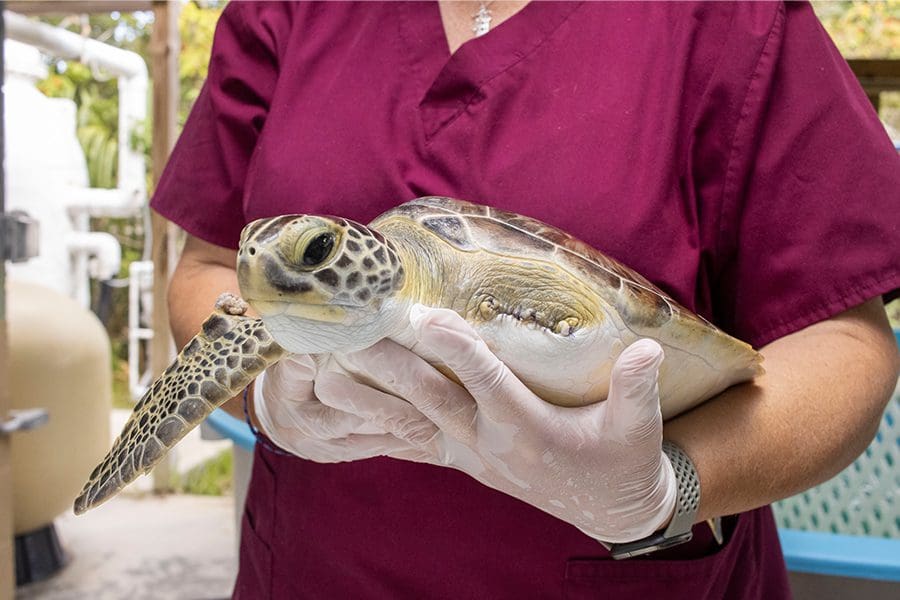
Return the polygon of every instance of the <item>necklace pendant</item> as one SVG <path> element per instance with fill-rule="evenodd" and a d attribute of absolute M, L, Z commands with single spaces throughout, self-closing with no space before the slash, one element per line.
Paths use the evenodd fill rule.
<path fill-rule="evenodd" d="M 481 3 L 478 12 L 473 17 L 473 21 L 474 23 L 472 29 L 475 37 L 479 37 L 487 33 L 490 29 L 492 15 L 484 3 Z"/>

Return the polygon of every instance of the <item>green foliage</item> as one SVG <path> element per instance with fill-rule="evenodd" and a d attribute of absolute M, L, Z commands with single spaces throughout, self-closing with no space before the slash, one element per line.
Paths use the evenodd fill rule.
<path fill-rule="evenodd" d="M 111 361 L 112 363 L 112 407 L 118 409 L 134 409 L 134 402 L 131 397 L 128 378 L 127 340 L 120 339 L 113 344 Z"/>
<path fill-rule="evenodd" d="M 77 134 L 86 155 L 91 187 L 115 187 L 117 172 L 118 130 L 118 93 L 115 79 L 106 78 L 77 61 L 56 61 L 50 65 L 50 75 L 38 85 L 42 92 L 51 97 L 61 97 L 73 100 L 77 106 Z M 179 127 L 183 125 L 206 77 L 208 61 L 216 23 L 226 2 L 189 2 L 182 5 L 179 17 L 179 30 L 181 38 L 179 62 L 180 96 L 178 120 Z M 113 12 L 106 14 L 75 15 L 42 19 L 46 22 L 140 54 L 149 62 L 150 37 L 153 20 L 152 13 L 124 13 Z M 133 148 L 144 153 L 149 166 L 152 129 L 149 120 L 129 133 L 129 142 Z"/>
<path fill-rule="evenodd" d="M 900 298 L 887 304 L 886 309 L 891 326 L 895 329 L 900 329 Z"/>
<path fill-rule="evenodd" d="M 60 61 L 53 64 L 50 76 L 38 85 L 39 89 L 48 96 L 68 98 L 76 102 L 76 133 L 87 158 L 90 185 L 94 187 L 109 188 L 115 187 L 117 171 L 118 133 L 118 93 L 115 80 L 96 80 L 89 67 L 75 61 Z"/>
<path fill-rule="evenodd" d="M 210 53 L 216 24 L 225 4 L 224 2 L 212 4 L 208 3 L 202 6 L 194 1 L 183 5 L 179 18 L 179 27 L 182 44 L 179 59 L 180 98 L 179 111 L 179 126 L 183 125 L 192 106 L 195 101 L 206 78 Z"/>
<path fill-rule="evenodd" d="M 813 4 L 814 10 L 838 48 L 846 58 L 900 58 L 900 0 L 864 1 L 829 1 L 815 0 Z"/>
<path fill-rule="evenodd" d="M 221 496 L 230 493 L 232 489 L 233 459 L 233 451 L 229 449 L 219 454 L 213 458 L 181 475 L 176 474 L 172 476 L 171 488 L 177 492 L 188 494 Z"/>
<path fill-rule="evenodd" d="M 118 92 L 116 80 L 103 73 L 92 72 L 91 68 L 77 61 L 55 61 L 50 66 L 50 76 L 37 86 L 48 96 L 68 98 L 76 102 L 77 110 L 77 135 L 87 158 L 90 185 L 94 187 L 109 188 L 115 187 L 117 175 L 118 130 Z M 113 12 L 105 14 L 75 15 L 42 19 L 51 24 L 146 56 L 148 48 L 152 13 L 122 13 Z"/>

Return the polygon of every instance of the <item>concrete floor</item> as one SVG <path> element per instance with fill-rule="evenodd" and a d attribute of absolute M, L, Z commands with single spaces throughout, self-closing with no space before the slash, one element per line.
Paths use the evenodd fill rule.
<path fill-rule="evenodd" d="M 900 597 L 900 583 L 825 576 L 801 573 L 790 573 L 790 583 L 795 600 L 895 600 Z"/>
<path fill-rule="evenodd" d="M 55 518 L 57 532 L 68 559 L 67 566 L 51 579 L 17 588 L 17 600 L 142 600 L 146 599 L 207 600 L 230 597 L 237 566 L 234 498 L 178 495 L 156 496 L 152 494 L 153 476 L 142 476 L 126 488 L 121 494 L 107 503 L 79 517 L 70 512 Z M 202 439 L 200 428 L 191 431 L 169 454 L 171 470 L 182 473 L 232 447 L 230 441 Z M 131 411 L 118 409 L 111 412 L 111 439 L 118 435 Z"/>
<path fill-rule="evenodd" d="M 174 495 L 163 497 L 148 496 L 143 498 L 120 496 L 97 509 L 77 518 L 69 512 L 55 521 L 58 534 L 68 557 L 68 565 L 52 579 L 17 588 L 16 600 L 146 600 L 163 598 L 175 600 L 209 600 L 230 597 L 237 565 L 234 523 L 234 506 L 232 497 L 216 497 Z"/>

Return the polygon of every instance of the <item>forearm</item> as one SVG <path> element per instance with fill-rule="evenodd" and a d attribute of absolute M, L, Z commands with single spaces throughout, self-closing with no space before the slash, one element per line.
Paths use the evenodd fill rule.
<path fill-rule="evenodd" d="M 182 256 L 173 274 L 168 291 L 168 303 L 171 328 L 176 347 L 180 349 L 195 335 L 199 332 L 203 322 L 212 312 L 217 298 L 223 291 L 238 294 L 239 290 L 235 269 L 228 265 L 232 251 L 215 247 L 195 239 L 189 239 Z M 231 399 L 221 407 L 228 412 L 243 419 L 242 407 L 238 399 Z M 197 252 L 198 247 L 205 252 Z"/>
<path fill-rule="evenodd" d="M 766 373 L 753 384 L 734 387 L 715 399 L 665 425 L 665 436 L 682 447 L 692 459 L 700 475 L 702 495 L 698 520 L 742 512 L 797 493 L 833 476 L 861 453 L 875 434 L 885 404 L 896 384 L 898 361 L 896 345 L 879 300 L 864 305 L 775 341 L 762 349 Z"/>

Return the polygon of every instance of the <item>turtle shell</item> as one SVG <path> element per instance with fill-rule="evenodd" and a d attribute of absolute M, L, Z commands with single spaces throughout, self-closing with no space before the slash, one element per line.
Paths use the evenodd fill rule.
<path fill-rule="evenodd" d="M 386 212 L 370 224 L 376 230 L 381 222 L 398 217 L 404 217 L 435 234 L 457 249 L 468 252 L 488 250 L 497 254 L 552 262 L 583 280 L 593 282 L 595 290 L 606 303 L 615 307 L 627 326 L 639 335 L 650 335 L 672 321 L 726 335 L 712 324 L 685 308 L 640 274 L 560 229 L 529 217 L 491 207 L 445 197 L 432 196 L 415 199 Z"/>

